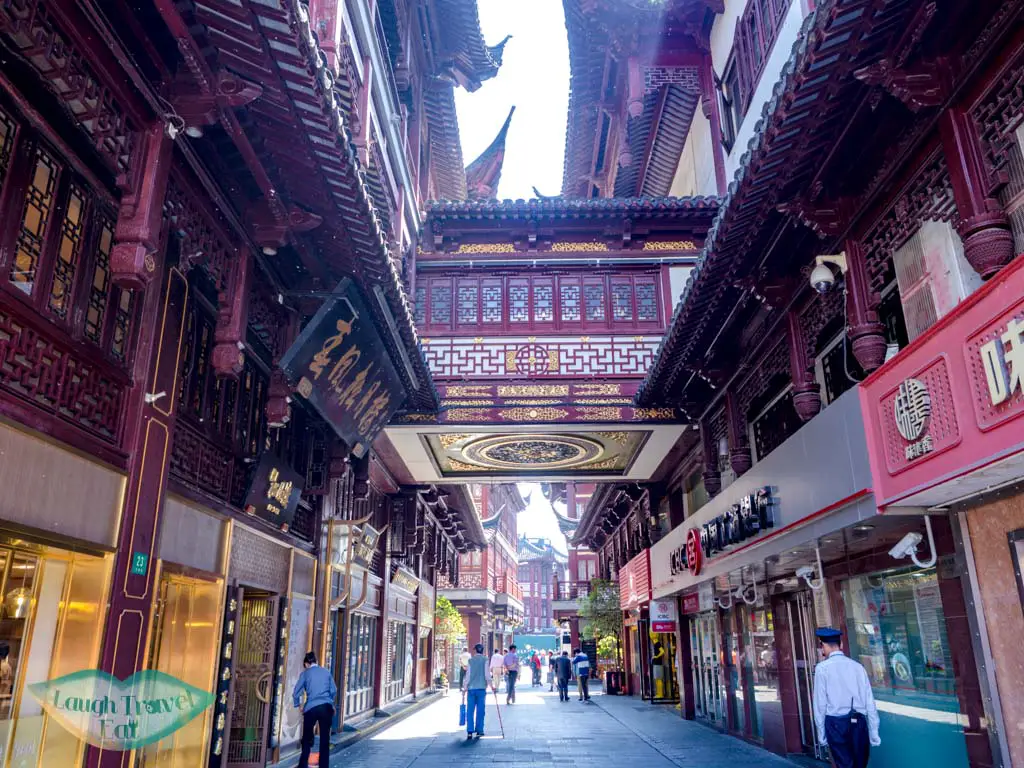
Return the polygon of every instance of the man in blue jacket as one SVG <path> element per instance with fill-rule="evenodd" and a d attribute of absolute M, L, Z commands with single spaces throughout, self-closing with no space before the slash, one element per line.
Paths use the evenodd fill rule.
<path fill-rule="evenodd" d="M 574 672 L 577 678 L 579 695 L 579 701 L 590 701 L 589 687 L 590 665 L 589 657 L 579 649 L 575 649 L 575 655 L 572 661 Z"/>
<path fill-rule="evenodd" d="M 320 768 L 328 768 L 329 759 L 331 727 L 334 715 L 334 703 L 337 692 L 337 687 L 330 672 L 318 665 L 314 652 L 308 652 L 304 658 L 304 668 L 293 690 L 293 702 L 296 707 L 303 706 L 303 730 L 301 742 L 301 752 L 298 768 L 308 768 L 308 762 L 314 738 L 314 725 L 319 725 L 320 743 Z M 306 697 L 304 705 L 301 704 L 301 695 L 305 691 Z"/>

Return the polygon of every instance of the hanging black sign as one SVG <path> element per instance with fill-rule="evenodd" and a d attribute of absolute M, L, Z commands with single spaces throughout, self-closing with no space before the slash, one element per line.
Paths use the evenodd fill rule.
<path fill-rule="evenodd" d="M 260 518 L 283 530 L 288 530 L 294 518 L 297 506 L 303 489 L 304 477 L 295 471 L 283 460 L 270 451 L 265 451 L 254 473 L 246 498 L 245 512 Z"/>
<path fill-rule="evenodd" d="M 299 394 L 314 407 L 358 456 L 362 454 L 404 401 L 405 390 L 359 292 L 352 280 L 344 279 L 307 325 L 281 360 L 280 366 Z"/>

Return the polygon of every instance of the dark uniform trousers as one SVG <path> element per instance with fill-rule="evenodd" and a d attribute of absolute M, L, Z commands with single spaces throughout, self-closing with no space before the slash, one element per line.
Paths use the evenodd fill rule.
<path fill-rule="evenodd" d="M 847 716 L 825 716 L 825 732 L 834 768 L 865 768 L 868 764 L 870 746 L 867 722 L 865 715 L 852 710 Z"/>

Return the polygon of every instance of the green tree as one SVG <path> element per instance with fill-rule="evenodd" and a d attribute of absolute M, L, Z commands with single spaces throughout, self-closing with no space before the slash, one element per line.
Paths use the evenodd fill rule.
<path fill-rule="evenodd" d="M 461 617 L 458 611 L 447 597 L 441 596 L 437 598 L 435 610 L 435 624 L 436 638 L 450 642 L 460 636 L 464 635 L 466 631 Z"/>
<path fill-rule="evenodd" d="M 596 579 L 591 582 L 589 594 L 580 600 L 579 614 L 581 619 L 581 634 L 599 641 L 608 638 L 613 638 L 614 655 L 617 662 L 620 658 L 619 639 L 623 624 L 618 585 L 611 581 L 602 579 Z"/>

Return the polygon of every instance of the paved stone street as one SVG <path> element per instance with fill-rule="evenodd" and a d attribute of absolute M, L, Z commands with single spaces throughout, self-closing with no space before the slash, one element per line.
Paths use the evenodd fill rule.
<path fill-rule="evenodd" d="M 577 701 L 574 689 L 569 703 L 559 703 L 557 694 L 527 686 L 519 691 L 517 704 L 506 708 L 503 691 L 499 696 L 506 738 L 502 739 L 492 694 L 486 712 L 486 737 L 467 743 L 464 729 L 458 726 L 459 695 L 454 690 L 450 697 L 429 706 L 388 729 L 332 756 L 332 765 L 351 768 L 435 768 L 482 763 L 504 763 L 517 766 L 573 768 L 577 766 L 600 766 L 604 768 L 667 768 L 671 766 L 698 766 L 702 768 L 734 768 L 738 766 L 790 766 L 794 764 L 696 723 L 681 720 L 673 706 L 653 706 L 635 698 L 594 695 L 590 705 Z"/>

